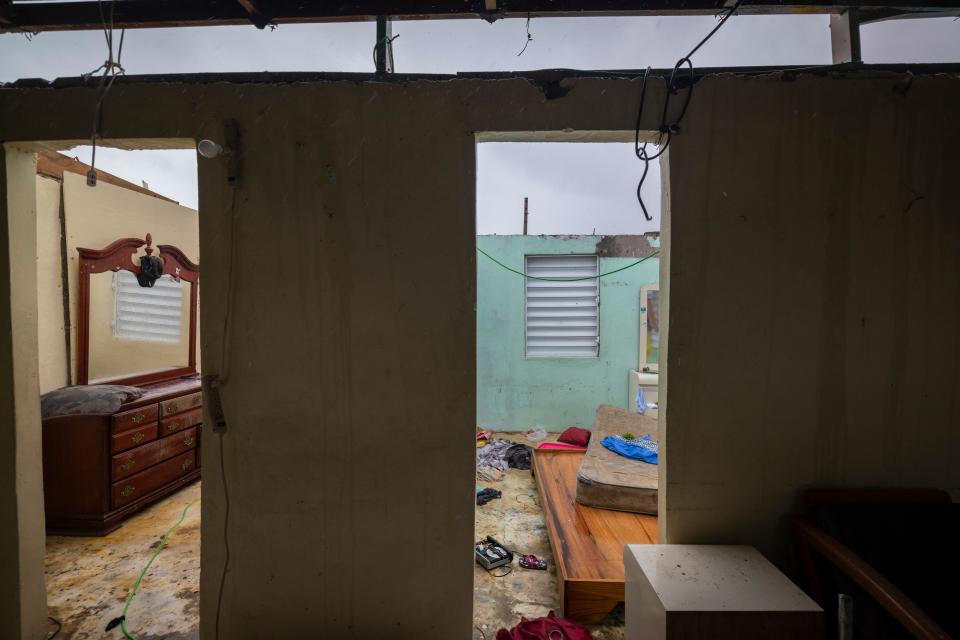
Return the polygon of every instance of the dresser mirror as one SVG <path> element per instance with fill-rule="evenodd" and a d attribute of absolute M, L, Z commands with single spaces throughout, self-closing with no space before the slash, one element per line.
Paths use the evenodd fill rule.
<path fill-rule="evenodd" d="M 189 260 L 178 247 L 170 245 L 153 246 L 151 234 L 144 239 L 130 238 L 121 239 L 100 250 L 79 248 L 77 384 L 99 383 L 144 384 L 197 373 L 196 340 L 199 266 Z M 143 256 L 150 256 L 145 264 Z"/>

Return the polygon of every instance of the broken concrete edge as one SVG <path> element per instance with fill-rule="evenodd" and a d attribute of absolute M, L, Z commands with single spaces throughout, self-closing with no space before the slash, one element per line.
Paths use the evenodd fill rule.
<path fill-rule="evenodd" d="M 403 73 L 385 74 L 346 72 L 244 72 L 126 75 L 116 77 L 115 85 L 170 83 L 201 84 L 225 83 L 234 84 L 281 84 L 327 82 L 342 82 L 390 84 L 404 84 L 423 81 L 488 80 L 525 79 L 536 85 L 551 85 L 564 80 L 603 78 L 639 79 L 646 73 L 646 69 L 601 70 L 544 69 L 534 71 L 512 72 L 461 72 L 454 74 Z M 844 64 L 737 67 L 704 67 L 695 69 L 696 81 L 713 76 L 727 75 L 744 76 L 768 76 L 791 81 L 800 75 L 856 76 L 860 78 L 897 76 L 907 74 L 918 76 L 946 75 L 960 78 L 960 63 L 887 64 Z M 51 81 L 41 78 L 26 78 L 0 84 L 0 89 L 97 87 L 100 78 L 78 76 L 57 78 Z M 650 77 L 668 79 L 673 69 L 650 69 Z"/>

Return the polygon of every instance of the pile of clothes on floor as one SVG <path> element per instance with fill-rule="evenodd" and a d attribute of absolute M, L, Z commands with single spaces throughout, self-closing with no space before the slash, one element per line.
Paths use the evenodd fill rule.
<path fill-rule="evenodd" d="M 477 450 L 477 468 L 489 467 L 504 471 L 507 467 L 525 470 L 529 470 L 531 465 L 531 448 L 526 445 L 502 439 L 493 439 Z"/>
<path fill-rule="evenodd" d="M 592 640 L 592 635 L 586 628 L 571 620 L 556 616 L 554 612 L 550 611 L 548 616 L 531 620 L 521 617 L 520 623 L 510 630 L 500 628 L 496 635 L 496 640 Z"/>
<path fill-rule="evenodd" d="M 508 468 L 527 470 L 531 469 L 531 457 L 532 451 L 529 446 L 503 439 L 494 439 L 490 431 L 479 431 L 477 435 L 477 444 L 478 448 L 476 453 L 477 479 L 486 482 L 493 482 L 500 481 Z M 481 506 L 502 496 L 501 491 L 493 488 L 485 488 L 477 485 L 476 504 Z"/>

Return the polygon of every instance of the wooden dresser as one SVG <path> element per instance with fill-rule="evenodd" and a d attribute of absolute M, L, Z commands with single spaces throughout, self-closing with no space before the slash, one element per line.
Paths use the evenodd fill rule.
<path fill-rule="evenodd" d="M 197 375 L 138 386 L 146 390 L 145 396 L 122 405 L 113 415 L 71 415 L 43 420 L 43 460 L 46 525 L 48 534 L 75 535 L 104 535 L 118 528 L 126 517 L 199 478 L 202 411 L 201 383 Z"/>

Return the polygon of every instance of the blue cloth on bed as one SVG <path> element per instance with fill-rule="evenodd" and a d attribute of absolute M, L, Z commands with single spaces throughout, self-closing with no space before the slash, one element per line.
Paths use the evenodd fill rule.
<path fill-rule="evenodd" d="M 645 435 L 640 439 L 628 440 L 618 435 L 612 435 L 604 438 L 600 443 L 606 448 L 622 456 L 651 464 L 658 464 L 658 450 L 659 446 L 657 442 L 652 440 L 651 435 Z"/>

